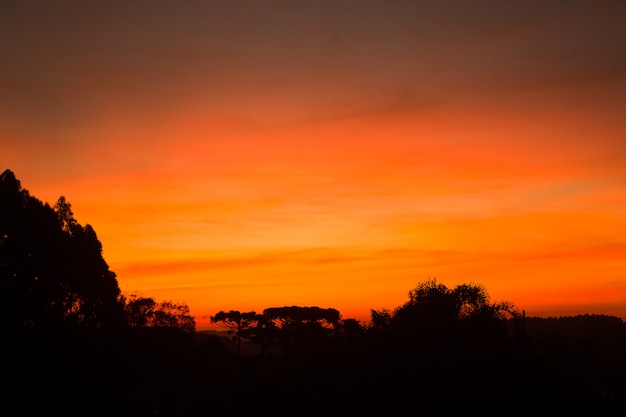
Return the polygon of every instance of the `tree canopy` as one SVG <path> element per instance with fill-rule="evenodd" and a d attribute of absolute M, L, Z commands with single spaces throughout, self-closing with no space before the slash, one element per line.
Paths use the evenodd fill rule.
<path fill-rule="evenodd" d="M 519 317 L 516 307 L 508 302 L 493 302 L 483 285 L 468 282 L 450 288 L 433 278 L 420 283 L 408 292 L 409 300 L 393 311 L 385 310 L 379 311 L 371 310 L 371 322 L 370 331 L 386 339 L 391 335 L 396 345 L 409 351 L 422 350 L 433 352 L 449 352 L 456 349 L 472 349 L 479 346 L 483 349 L 489 348 L 497 350 L 509 339 L 506 319 Z"/>
<path fill-rule="evenodd" d="M 125 297 L 121 294 L 116 275 L 103 258 L 102 245 L 91 225 L 82 225 L 75 219 L 70 203 L 62 195 L 53 207 L 31 195 L 21 184 L 12 171 L 6 169 L 0 176 L 0 327 L 15 331 L 90 328 L 94 329 L 132 327 L 176 327 L 186 331 L 195 331 L 195 321 L 186 305 L 166 301 L 158 303 L 151 298 Z"/>
<path fill-rule="evenodd" d="M 0 325 L 16 328 L 36 328 L 77 327 L 98 328 L 110 326 L 120 326 L 123 322 L 123 310 L 119 300 L 120 292 L 115 273 L 110 270 L 102 255 L 102 247 L 91 225 L 82 226 L 76 221 L 71 210 L 71 205 L 61 196 L 54 207 L 40 201 L 23 188 L 13 173 L 7 169 L 0 177 Z"/>
<path fill-rule="evenodd" d="M 189 307 L 185 304 L 180 304 L 169 301 L 157 302 L 152 298 L 133 295 L 128 298 L 124 298 L 124 309 L 128 325 L 132 327 L 175 327 L 187 332 L 195 332 L 195 319 L 190 313 Z"/>
<path fill-rule="evenodd" d="M 315 306 L 310 307 L 296 306 L 289 306 L 285 307 L 280 307 L 268 308 L 264 310 L 263 315 L 269 320 L 274 322 L 280 327 L 286 328 L 315 323 L 324 327 L 334 327 L 338 326 L 341 318 L 339 311 L 333 308 L 322 308 Z"/>

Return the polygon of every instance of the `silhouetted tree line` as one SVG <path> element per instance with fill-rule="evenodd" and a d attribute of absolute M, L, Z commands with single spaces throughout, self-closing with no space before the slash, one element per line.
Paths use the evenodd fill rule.
<path fill-rule="evenodd" d="M 4 389 L 0 391 L 2 413 L 106 416 L 184 415 L 213 415 L 226 409 L 236 415 L 340 415 L 498 415 L 519 416 L 624 415 L 626 411 L 626 327 L 621 318 L 601 315 L 549 318 L 527 317 L 508 302 L 493 302 L 482 284 L 468 283 L 451 288 L 432 278 L 409 290 L 407 302 L 393 309 L 371 310 L 368 323 L 342 317 L 337 309 L 312 306 L 269 307 L 261 312 L 219 311 L 210 320 L 223 326 L 226 332 L 196 332 L 195 321 L 186 305 L 120 293 L 116 278 L 102 257 L 102 248 L 92 227 L 79 225 L 63 196 L 52 207 L 30 195 L 8 169 L 0 178 L 0 343 Z"/>
<path fill-rule="evenodd" d="M 272 347 L 279 347 L 282 353 L 291 352 L 298 346 L 304 345 L 311 346 L 328 341 L 337 336 L 343 329 L 343 324 L 338 310 L 330 308 L 290 306 L 288 307 L 277 307 L 265 309 L 261 315 L 254 312 L 241 312 L 234 310 L 227 312 L 221 311 L 211 318 L 212 323 L 218 323 L 228 329 L 228 333 L 233 335 L 237 345 L 237 355 L 241 354 L 241 340 L 258 345 L 261 354 L 267 354 Z"/>
<path fill-rule="evenodd" d="M 626 327 L 622 319 L 613 316 L 597 315 L 551 318 L 528 318 L 509 302 L 492 302 L 483 285 L 471 283 L 450 288 L 434 279 L 428 279 L 409 291 L 407 301 L 393 310 L 371 310 L 368 324 L 342 318 L 337 310 L 295 306 L 265 309 L 260 315 L 255 312 L 221 311 L 212 317 L 212 321 L 224 325 L 235 344 L 244 344 L 248 349 L 233 350 L 230 357 L 239 367 L 240 376 L 238 388 L 244 393 L 251 413 L 276 393 L 280 393 L 282 400 L 272 406 L 286 412 L 303 404 L 321 413 L 334 403 L 333 411 L 390 414 L 412 412 L 416 414 L 457 415 L 463 414 L 524 416 L 561 415 L 618 415 L 626 410 Z M 325 400 L 317 403 L 312 398 Z"/>

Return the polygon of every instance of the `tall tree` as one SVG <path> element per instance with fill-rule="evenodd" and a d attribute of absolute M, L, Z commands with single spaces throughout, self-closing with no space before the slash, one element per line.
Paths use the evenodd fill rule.
<path fill-rule="evenodd" d="M 263 322 L 263 317 L 255 312 L 253 311 L 243 313 L 235 310 L 231 310 L 227 312 L 221 311 L 210 318 L 212 323 L 216 323 L 228 329 L 229 334 L 233 334 L 237 345 L 237 356 L 241 356 L 241 347 L 242 339 L 254 336 L 257 332 L 258 329 Z"/>
<path fill-rule="evenodd" d="M 268 308 L 264 310 L 263 315 L 268 322 L 273 324 L 277 340 L 284 348 L 293 349 L 313 349 L 316 344 L 327 342 L 335 333 L 341 329 L 341 316 L 339 311 L 333 308 L 322 308 L 315 306 L 310 307 L 302 306 L 288 306 L 284 307 L 278 307 Z"/>
<path fill-rule="evenodd" d="M 119 298 L 120 292 L 115 273 L 111 271 L 102 256 L 102 247 L 91 225 L 82 226 L 74 219 L 70 205 L 62 196 L 53 208 L 34 197 L 24 188 L 11 170 L 5 170 L 0 177 L 0 325 L 16 329 L 52 329 L 60 327 L 74 327 L 97 328 L 123 325 L 123 309 Z"/>

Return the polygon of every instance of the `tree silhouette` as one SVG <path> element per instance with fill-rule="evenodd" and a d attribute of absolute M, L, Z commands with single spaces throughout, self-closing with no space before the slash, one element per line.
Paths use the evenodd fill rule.
<path fill-rule="evenodd" d="M 356 319 L 352 318 L 348 318 L 341 321 L 342 335 L 347 338 L 352 338 L 364 335 L 365 327 Z"/>
<path fill-rule="evenodd" d="M 369 329 L 376 331 L 383 331 L 388 330 L 391 325 L 391 322 L 393 318 L 393 313 L 388 309 L 380 309 L 382 310 L 370 309 L 370 318 Z"/>
<path fill-rule="evenodd" d="M 268 308 L 263 311 L 263 315 L 266 320 L 273 325 L 275 337 L 279 344 L 292 351 L 297 350 L 312 350 L 321 343 L 328 341 L 341 327 L 341 316 L 338 310 L 331 308 L 322 308 L 314 306 L 310 307 L 296 306 L 288 306 L 284 307 L 278 307 Z"/>
<path fill-rule="evenodd" d="M 307 307 L 293 306 L 281 307 L 268 308 L 264 310 L 263 314 L 267 319 L 275 322 L 281 328 L 290 328 L 304 326 L 311 324 L 324 328 L 333 329 L 338 327 L 340 323 L 340 315 L 339 311 L 333 308 Z"/>
<path fill-rule="evenodd" d="M 132 295 L 127 299 L 123 296 L 124 304 L 124 309 L 128 324 L 132 327 L 175 327 L 187 332 L 195 332 L 195 321 L 194 317 L 190 315 L 189 307 L 185 304 L 179 304 L 168 301 L 157 303 L 154 299 Z"/>
<path fill-rule="evenodd" d="M 493 303 L 483 285 L 471 283 L 459 285 L 451 289 L 433 279 L 419 283 L 414 289 L 409 290 L 409 300 L 403 305 L 397 308 L 394 314 L 394 320 L 406 318 L 422 319 L 426 317 L 443 322 L 453 322 L 481 318 L 485 318 L 497 320 L 509 317 L 516 317 L 518 313 L 514 306 L 508 302 Z"/>
<path fill-rule="evenodd" d="M 115 408 L 125 408 L 130 404 L 136 404 L 145 409 L 147 403 L 165 402 L 169 394 L 182 398 L 182 389 L 171 387 L 167 381 L 178 381 L 191 366 L 186 359 L 194 357 L 195 321 L 186 305 L 165 301 L 159 303 L 150 298 L 124 297 L 119 288 L 115 273 L 110 270 L 102 255 L 102 245 L 91 225 L 82 225 L 75 219 L 71 205 L 62 195 L 52 207 L 32 196 L 9 169 L 0 174 L 0 356 L 4 357 L 3 378 L 13 389 L 0 392 L 0 406 L 7 409 L 32 406 L 23 402 L 16 404 L 23 396 L 20 390 L 26 387 L 33 398 L 33 414 L 62 412 L 79 415 L 117 415 Z M 134 399 L 134 393 L 148 399 Z"/>
<path fill-rule="evenodd" d="M 0 325 L 17 329 L 51 329 L 63 327 L 97 328 L 122 326 L 124 320 L 119 287 L 115 276 L 102 257 L 102 247 L 91 225 L 82 226 L 74 219 L 70 205 L 62 196 L 53 208 L 34 197 L 24 189 L 11 170 L 5 170 L 0 178 Z"/>
<path fill-rule="evenodd" d="M 384 343 L 409 352 L 416 351 L 426 351 L 441 354 L 449 354 L 470 348 L 475 349 L 494 349 L 509 340 L 507 318 L 518 318 L 517 309 L 509 302 L 492 302 L 484 286 L 472 283 L 463 284 L 450 288 L 433 278 L 420 283 L 408 292 L 409 300 L 391 312 L 387 310 L 377 311 L 371 309 L 371 321 L 369 332 L 376 335 Z"/>
<path fill-rule="evenodd" d="M 249 312 L 241 312 L 234 310 L 227 312 L 221 311 L 210 318 L 211 322 L 219 324 L 228 329 L 229 334 L 234 334 L 237 346 L 237 356 L 241 356 L 241 345 L 242 339 L 247 338 L 252 336 L 254 330 L 257 329 L 262 321 L 262 317 L 253 311 Z"/>

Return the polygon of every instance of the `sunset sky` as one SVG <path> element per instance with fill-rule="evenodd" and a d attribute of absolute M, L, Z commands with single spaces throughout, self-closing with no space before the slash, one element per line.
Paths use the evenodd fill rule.
<path fill-rule="evenodd" d="M 31 195 L 51 204 L 65 195 L 81 225 L 92 224 L 103 246 L 103 255 L 125 293 L 188 304 L 200 330 L 210 327 L 208 317 L 222 310 L 257 311 L 287 305 L 333 307 L 344 317 L 368 321 L 370 309 L 394 308 L 406 302 L 408 291 L 431 277 L 449 286 L 471 282 L 483 284 L 494 301 L 508 300 L 529 315 L 611 314 L 626 318 L 626 4 L 623 0 L 333 1 L 4 1 L 0 3 L 0 170 L 11 169 Z"/>

